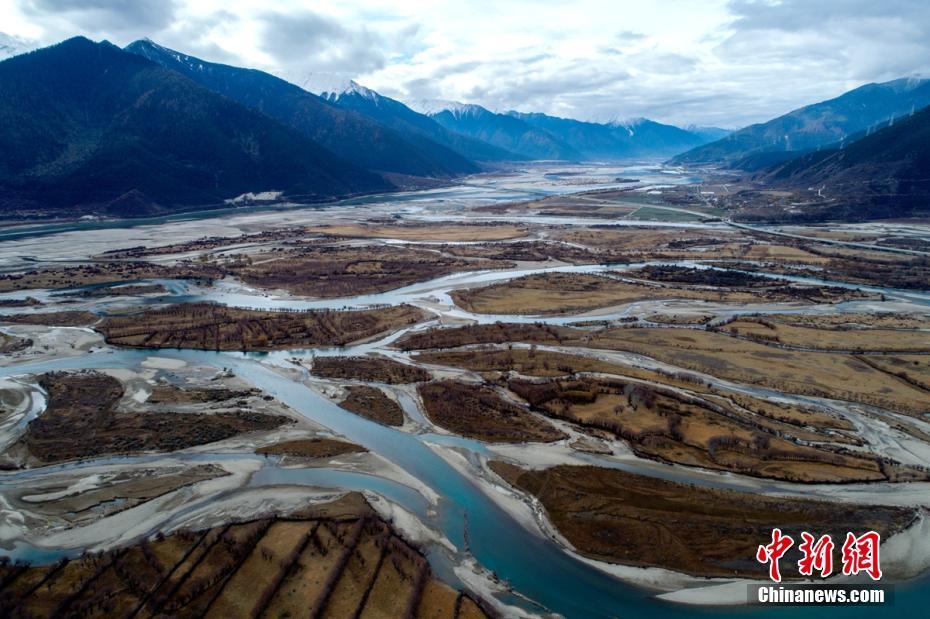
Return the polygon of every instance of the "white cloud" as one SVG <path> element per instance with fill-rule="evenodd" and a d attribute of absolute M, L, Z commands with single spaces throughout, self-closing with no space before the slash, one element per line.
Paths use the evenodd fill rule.
<path fill-rule="evenodd" d="M 804 104 L 834 96 L 862 83 L 930 72 L 930 5 L 924 0 L 732 0 L 655 0 L 651 1 L 568 0 L 543 3 L 527 0 L 410 0 L 390 6 L 375 0 L 320 0 L 314 3 L 280 0 L 203 0 L 183 3 L 148 0 L 14 0 L 0 5 L 0 28 L 9 35 L 48 44 L 78 33 L 123 44 L 143 35 L 180 50 L 212 60 L 253 66 L 291 77 L 317 72 L 344 74 L 383 93 L 403 99 L 439 98 L 478 103 L 493 109 L 540 111 L 592 120 L 644 116 L 677 123 L 714 124 L 731 127 L 764 120 Z"/>

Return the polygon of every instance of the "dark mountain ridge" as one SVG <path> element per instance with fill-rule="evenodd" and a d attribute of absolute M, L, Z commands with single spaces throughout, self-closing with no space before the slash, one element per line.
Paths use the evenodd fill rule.
<path fill-rule="evenodd" d="M 760 173 L 756 178 L 769 185 L 817 189 L 825 198 L 838 200 L 842 217 L 854 218 L 898 217 L 930 213 L 930 106 L 904 119 L 843 146 L 811 152 L 771 167 Z"/>
<path fill-rule="evenodd" d="M 453 109 L 445 109 L 429 115 L 431 118 L 447 129 L 476 138 L 529 159 L 540 160 L 579 160 L 583 158 L 580 152 L 571 145 L 517 117 L 492 112 L 479 105 L 458 105 Z"/>
<path fill-rule="evenodd" d="M 709 128 L 692 131 L 646 119 L 638 119 L 626 122 L 601 123 L 582 121 L 539 113 L 524 113 L 513 111 L 502 113 L 492 112 L 478 105 L 436 101 L 426 101 L 421 103 L 431 117 L 448 129 L 475 137 L 520 154 L 528 158 L 579 161 L 614 161 L 638 157 L 668 156 L 706 142 L 713 137 L 719 136 L 723 130 Z"/>
<path fill-rule="evenodd" d="M 263 115 L 246 108 L 140 56 L 123 51 L 108 42 L 96 43 L 78 36 L 61 43 L 0 62 L 0 209 L 5 215 L 56 212 L 72 215 L 94 212 L 128 216 L 212 206 L 248 192 L 277 191 L 292 199 L 305 202 L 393 189 L 384 179 L 340 158 L 317 143 Z"/>
<path fill-rule="evenodd" d="M 721 139 L 693 149 L 674 157 L 670 162 L 677 165 L 690 164 L 718 164 L 730 167 L 748 157 L 774 152 L 793 152 L 799 154 L 852 139 L 859 132 L 876 131 L 889 124 L 895 118 L 904 117 L 930 104 L 930 80 L 900 79 L 879 84 L 867 84 L 833 99 L 802 107 L 764 123 L 755 124 L 736 131 Z"/>
<path fill-rule="evenodd" d="M 586 160 L 614 160 L 632 157 L 655 156 L 669 156 L 708 141 L 701 135 L 673 126 L 660 123 L 644 118 L 631 121 L 605 124 L 581 121 L 538 113 L 521 113 L 512 111 L 508 113 L 572 146 Z"/>
<path fill-rule="evenodd" d="M 419 135 L 403 134 L 363 114 L 335 105 L 291 83 L 261 71 L 208 62 L 158 45 L 148 40 L 139 40 L 127 46 L 126 51 L 132 52 L 186 76 L 202 86 L 273 118 L 313 139 L 348 161 L 371 170 L 415 176 L 446 178 L 478 172 L 479 167 L 461 154 Z"/>
<path fill-rule="evenodd" d="M 373 119 L 399 132 L 410 140 L 420 140 L 428 143 L 441 145 L 476 161 L 508 161 L 526 159 L 526 157 L 475 138 L 447 129 L 430 117 L 415 111 L 403 103 L 352 82 L 348 87 L 338 91 L 321 92 L 321 97 L 339 107 L 357 112 Z"/>

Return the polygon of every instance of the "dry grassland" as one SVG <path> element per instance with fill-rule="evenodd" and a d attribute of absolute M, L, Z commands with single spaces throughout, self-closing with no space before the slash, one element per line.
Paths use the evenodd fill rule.
<path fill-rule="evenodd" d="M 802 530 L 831 533 L 834 539 L 844 539 L 847 531 L 877 530 L 885 538 L 909 525 L 916 513 L 910 508 L 859 506 L 775 497 L 768 498 L 746 493 L 692 486 L 616 470 L 585 466 L 562 466 L 530 471 L 502 462 L 491 462 L 492 469 L 510 483 L 539 499 L 556 528 L 579 551 L 592 558 L 629 565 L 661 567 L 703 576 L 743 576 L 763 578 L 767 568 L 755 561 L 756 546 L 770 538 L 774 526 L 797 538 Z M 796 578 L 797 547 L 781 561 L 783 573 Z"/>

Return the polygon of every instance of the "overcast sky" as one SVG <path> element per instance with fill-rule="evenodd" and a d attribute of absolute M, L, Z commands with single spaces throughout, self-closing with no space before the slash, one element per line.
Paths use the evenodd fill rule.
<path fill-rule="evenodd" d="M 540 111 L 562 116 L 601 121 L 645 116 L 665 122 L 735 127 L 771 118 L 799 106 L 834 96 L 864 83 L 910 76 L 930 76 L 930 0 L 457 0 L 376 2 L 372 0 L 206 0 L 197 2 L 134 0 L 0 0 L 0 50 L 42 46 L 79 34 L 123 45 L 146 36 L 164 45 L 210 60 L 259 68 L 299 81 L 309 73 L 337 73 L 399 100 L 438 98 L 480 104 L 495 110 Z"/>

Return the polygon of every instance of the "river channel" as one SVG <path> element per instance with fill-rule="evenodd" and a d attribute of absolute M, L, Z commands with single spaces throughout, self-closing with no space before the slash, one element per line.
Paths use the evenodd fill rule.
<path fill-rule="evenodd" d="M 443 535 L 458 550 L 454 553 L 439 543 L 427 549 L 432 565 L 441 576 L 455 581 L 454 567 L 469 557 L 510 585 L 513 593 L 502 595 L 502 602 L 533 612 L 553 612 L 568 617 L 782 617 L 783 611 L 753 607 L 687 607 L 657 600 L 652 592 L 627 584 L 566 552 L 559 544 L 522 524 L 489 495 L 487 488 L 439 455 L 431 443 L 454 446 L 470 460 L 487 456 L 486 446 L 479 441 L 411 432 L 374 423 L 346 411 L 302 382 L 279 370 L 290 358 L 323 354 L 359 354 L 373 351 L 397 353 L 388 347 L 401 333 L 348 348 L 295 350 L 264 354 L 251 354 L 185 350 L 129 350 L 104 348 L 82 355 L 0 368 L 0 377 L 31 375 L 53 370 L 85 368 L 137 368 L 152 355 L 183 360 L 192 365 L 228 368 L 307 418 L 363 446 L 400 467 L 441 498 L 433 507 L 422 494 L 411 487 L 376 476 L 328 468 L 285 468 L 266 458 L 248 483 L 253 486 L 294 485 L 370 492 L 401 506 Z M 502 281 L 541 271 L 622 273 L 639 265 L 557 266 L 538 268 L 521 268 L 460 273 L 382 293 L 324 300 L 269 295 L 226 280 L 210 288 L 180 281 L 164 281 L 169 294 L 143 300 L 148 303 L 216 302 L 241 307 L 287 309 L 355 308 L 380 304 L 408 303 L 425 308 L 442 321 L 539 321 L 562 325 L 594 317 L 607 320 L 629 315 L 629 307 L 572 316 L 478 315 L 457 308 L 448 296 L 451 290 Z M 490 185 L 450 192 L 428 191 L 428 199 L 476 203 L 553 193 L 557 190 L 542 183 L 512 183 L 500 189 Z M 895 611 L 922 614 L 930 604 L 930 580 L 926 576 L 896 586 Z M 884 294 L 890 300 L 928 311 L 930 293 L 858 286 L 825 280 L 769 274 L 773 277 L 818 284 L 853 287 Z M 112 230 L 86 221 L 82 226 L 34 228 L 0 236 L 0 240 L 19 242 L 35 237 L 67 236 L 68 240 Z M 868 608 L 836 607 L 793 608 L 792 616 L 822 618 L 871 616 Z M 37 561 L 51 561 L 58 556 L 80 552 L 80 548 L 49 548 L 20 543 L 11 554 Z M 23 486 L 50 467 L 0 473 L 0 490 Z M 105 314 L 127 301 L 102 298 L 81 302 L 79 307 Z M 852 311 L 871 300 L 822 307 L 799 307 L 787 311 Z M 424 195 L 408 194 L 396 197 L 401 209 L 424 200 Z M 52 291 L 30 291 L 2 296 L 37 296 L 45 300 L 54 299 Z M 223 454 L 178 454 L 179 459 L 222 458 Z M 182 221 L 184 217 L 164 221 L 136 222 L 144 226 L 161 226 Z M 341 209 L 376 203 L 372 199 L 338 204 Z M 141 462 L 158 456 L 139 456 L 122 459 Z M 105 461 L 94 461 L 71 466 L 97 466 Z M 752 306 L 739 311 L 760 311 Z"/>

